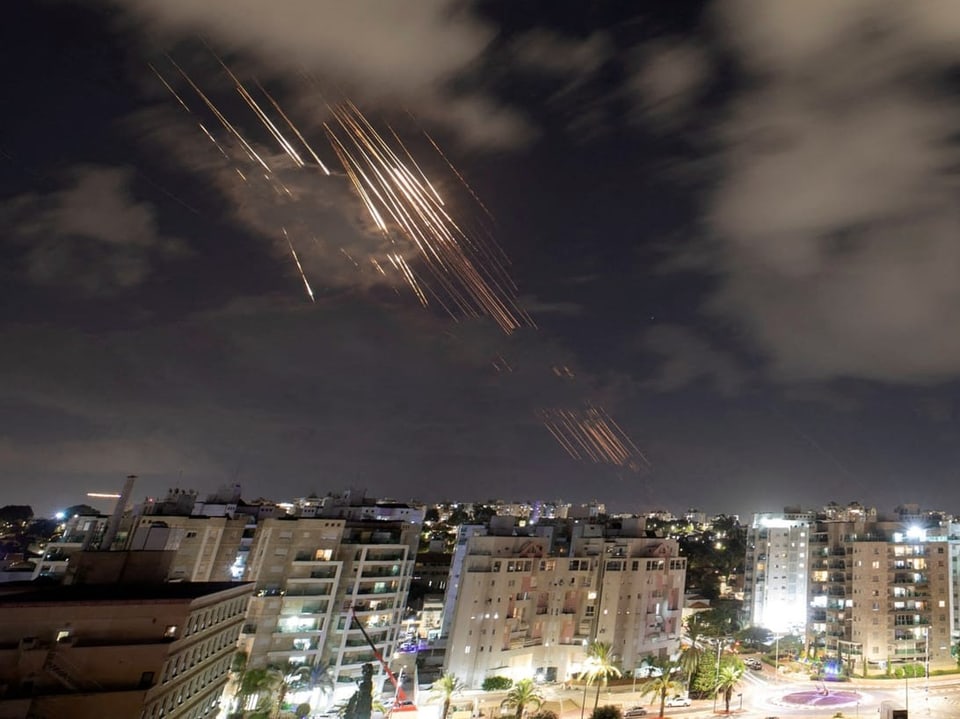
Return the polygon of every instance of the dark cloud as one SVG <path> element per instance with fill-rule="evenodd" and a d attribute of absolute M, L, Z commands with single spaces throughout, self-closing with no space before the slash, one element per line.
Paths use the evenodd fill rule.
<path fill-rule="evenodd" d="M 644 387 L 658 391 L 672 391 L 703 380 L 710 385 L 721 395 L 732 396 L 739 393 L 748 380 L 748 374 L 734 355 L 718 348 L 704 338 L 681 326 L 662 324 L 647 330 L 642 337 L 642 347 L 651 354 L 659 356 L 662 360 L 654 376 L 642 382 Z"/>
<path fill-rule="evenodd" d="M 293 79 L 307 71 L 336 95 L 344 93 L 367 108 L 409 109 L 425 120 L 447 127 L 468 144 L 501 148 L 526 141 L 533 131 L 518 112 L 505 106 L 483 88 L 470 89 L 461 82 L 492 42 L 496 29 L 471 12 L 469 6 L 456 0 L 423 0 L 408 4 L 371 0 L 345 4 L 332 1 L 283 0 L 267 4 L 250 1 L 238 3 L 225 0 L 197 3 L 186 0 L 151 0 L 117 6 L 141 27 L 173 39 L 203 36 L 222 52 L 241 53 L 258 58 L 260 73 Z"/>
<path fill-rule="evenodd" d="M 21 194 L 0 203 L 0 221 L 5 227 L 6 239 L 21 248 L 23 268 L 27 277 L 37 284 L 76 291 L 86 295 L 110 294 L 140 285 L 148 276 L 155 260 L 180 254 L 185 248 L 179 240 L 162 235 L 159 230 L 153 205 L 135 198 L 130 187 L 133 174 L 127 167 L 77 166 L 67 173 L 65 188 L 44 194 L 33 192 Z"/>
<path fill-rule="evenodd" d="M 690 40 L 674 39 L 657 41 L 645 44 L 632 53 L 628 67 L 627 89 L 637 108 L 639 117 L 647 123 L 652 119 L 671 126 L 690 119 L 689 114 L 712 74 L 715 61 L 704 48 Z"/>
<path fill-rule="evenodd" d="M 838 8 L 831 2 L 777 3 L 748 0 L 730 0 L 716 5 L 716 33 L 747 77 L 725 108 L 703 123 L 720 150 L 713 171 L 719 178 L 704 219 L 711 236 L 705 269 L 719 277 L 718 288 L 706 305 L 707 312 L 742 325 L 777 379 L 800 380 L 851 377 L 891 382 L 926 383 L 946 380 L 960 373 L 960 339 L 947 329 L 960 309 L 960 211 L 956 202 L 960 146 L 955 140 L 960 104 L 942 77 L 960 58 L 960 17 L 952 3 L 849 2 Z"/>

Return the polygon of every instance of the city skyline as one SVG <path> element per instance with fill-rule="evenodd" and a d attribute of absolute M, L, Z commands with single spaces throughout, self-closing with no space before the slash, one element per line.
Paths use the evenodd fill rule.
<path fill-rule="evenodd" d="M 400 12 L 378 3 L 280 3 L 263 17 L 255 3 L 239 14 L 230 3 L 146 2 L 133 6 L 105 1 L 87 6 L 55 2 L 14 8 L 1 73 L 15 106 L 0 134 L 0 344 L 0 475 L 7 502 L 52 512 L 138 474 L 140 497 L 178 486 L 208 490 L 240 482 L 246 496 L 290 497 L 357 486 L 375 495 L 426 501 L 560 496 L 576 504 L 600 498 L 614 511 L 662 508 L 740 514 L 861 499 L 885 511 L 908 502 L 959 513 L 957 397 L 960 348 L 950 329 L 957 293 L 954 113 L 960 22 L 946 6 L 853 2 L 841 14 L 825 1 L 773 7 L 759 0 L 669 3 L 661 8 L 421 1 Z M 453 233 L 420 253 L 396 215 L 377 228 L 389 183 L 413 193 L 402 201 Z M 371 164 L 343 159 L 376 148 L 380 136 L 410 176 L 377 184 Z"/>

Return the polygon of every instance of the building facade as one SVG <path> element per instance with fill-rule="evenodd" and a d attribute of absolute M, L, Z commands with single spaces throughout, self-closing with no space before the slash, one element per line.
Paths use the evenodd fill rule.
<path fill-rule="evenodd" d="M 31 590 L 0 596 L 0 715 L 7 719 L 68 716 L 77 719 L 112 717 L 187 719 L 215 716 L 253 586 L 235 583 L 176 583 L 151 585 L 86 585 Z"/>
<path fill-rule="evenodd" d="M 744 578 L 744 609 L 753 625 L 765 627 L 775 633 L 802 633 L 807 623 L 810 532 L 816 520 L 815 513 L 796 510 L 786 510 L 781 513 L 755 513 L 747 529 L 746 542 L 747 549 Z"/>
<path fill-rule="evenodd" d="M 306 665 L 325 672 L 337 689 L 328 702 L 353 693 L 363 664 L 372 662 L 378 674 L 382 670 L 358 625 L 362 625 L 379 653 L 388 661 L 403 635 L 403 617 L 419 538 L 420 524 L 408 522 L 316 517 L 269 519 L 259 523 L 250 554 L 246 577 L 256 584 L 240 646 L 248 652 L 250 667 Z"/>
<path fill-rule="evenodd" d="M 686 565 L 674 540 L 619 536 L 607 537 L 599 525 L 579 526 L 561 551 L 554 551 L 549 536 L 499 536 L 474 533 L 466 537 L 455 602 L 449 624 L 445 670 L 455 674 L 468 686 L 479 687 L 487 676 L 500 675 L 516 680 L 532 676 L 544 681 L 565 681 L 584 670 L 585 648 L 593 640 L 610 643 L 624 669 L 638 667 L 651 657 L 663 658 L 678 652 Z"/>
<path fill-rule="evenodd" d="M 931 670 L 956 666 L 950 650 L 958 639 L 956 589 L 958 542 L 953 525 L 925 527 L 895 519 L 845 518 L 820 520 L 811 541 L 810 608 L 807 635 L 808 644 L 858 673 L 883 671 L 904 664 L 920 664 Z"/>

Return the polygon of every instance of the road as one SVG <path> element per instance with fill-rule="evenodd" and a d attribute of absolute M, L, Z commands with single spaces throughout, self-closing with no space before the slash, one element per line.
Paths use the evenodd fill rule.
<path fill-rule="evenodd" d="M 846 719 L 857 717 L 875 719 L 881 702 L 889 700 L 903 704 L 906 700 L 912 717 L 929 717 L 933 719 L 957 719 L 960 715 L 960 677 L 931 678 L 929 688 L 925 679 L 895 680 L 878 679 L 826 684 L 827 692 L 856 692 L 860 701 L 851 700 L 840 705 L 815 707 L 793 706 L 783 700 L 786 695 L 802 692 L 817 694 L 818 687 L 823 686 L 804 677 L 775 676 L 771 668 L 766 667 L 762 672 L 748 670 L 740 687 L 734 692 L 731 704 L 731 714 L 744 719 L 751 717 L 808 717 L 812 719 L 831 719 L 839 710 Z M 580 719 L 583 689 L 563 690 L 557 687 L 548 687 L 545 692 L 550 708 L 556 711 L 562 706 L 561 719 Z M 637 705 L 646 706 L 650 717 L 656 717 L 660 705 L 626 686 L 600 692 L 600 704 L 615 704 L 625 709 Z M 724 707 L 723 699 L 695 700 L 690 707 L 665 708 L 665 716 L 693 719 L 722 714 Z M 594 704 L 595 688 L 587 692 L 584 716 L 588 718 Z"/>

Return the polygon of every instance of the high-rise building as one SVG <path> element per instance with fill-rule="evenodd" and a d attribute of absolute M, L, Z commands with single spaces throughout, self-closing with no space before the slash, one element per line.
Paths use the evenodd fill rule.
<path fill-rule="evenodd" d="M 807 622 L 809 538 L 816 517 L 815 513 L 788 509 L 781 513 L 766 512 L 754 514 L 746 535 L 746 555 L 744 585 L 744 609 L 753 625 L 764 627 L 776 633 L 802 632 Z"/>
<path fill-rule="evenodd" d="M 605 536 L 603 525 L 574 524 L 568 544 L 555 551 L 552 535 L 510 536 L 487 535 L 476 531 L 463 534 L 462 561 L 455 558 L 452 573 L 459 567 L 459 580 L 448 583 L 448 590 L 457 587 L 452 616 L 443 618 L 448 631 L 445 670 L 454 673 L 469 686 L 478 687 L 487 676 L 500 675 L 516 679 L 535 676 L 545 681 L 565 681 L 584 669 L 585 645 L 594 640 L 610 643 L 624 668 L 640 667 L 649 657 L 664 658 L 678 651 L 686 565 L 675 540 L 631 536 L 622 528 L 616 536 Z"/>
<path fill-rule="evenodd" d="M 420 522 L 334 517 L 291 517 L 284 519 L 268 519 L 259 523 L 250 554 L 246 576 L 256 587 L 240 643 L 247 652 L 249 667 L 306 665 L 325 670 L 344 696 L 353 692 L 363 664 L 372 662 L 378 674 L 382 670 L 357 624 L 361 624 L 379 652 L 388 661 L 403 633 L 402 621 L 419 539 Z M 351 514 L 344 508 L 338 508 L 337 514 Z"/>
<path fill-rule="evenodd" d="M 956 525 L 929 523 L 925 526 L 902 517 L 878 518 L 874 512 L 822 517 L 811 537 L 810 604 L 807 640 L 813 647 L 857 672 L 878 672 L 904 664 L 921 664 L 930 669 L 956 666 L 950 651 L 958 636 L 955 591 L 960 549 Z"/>

